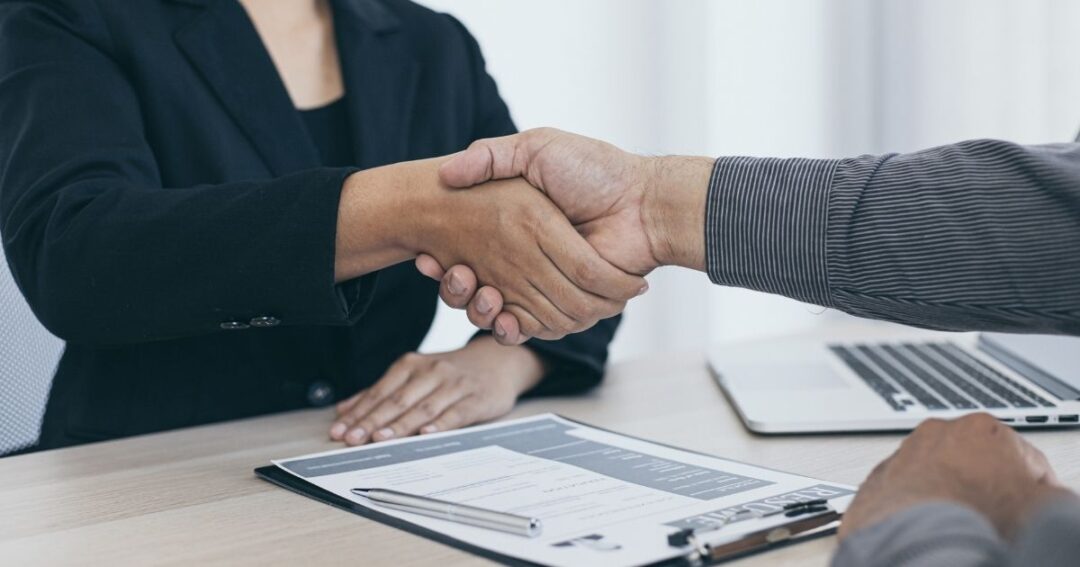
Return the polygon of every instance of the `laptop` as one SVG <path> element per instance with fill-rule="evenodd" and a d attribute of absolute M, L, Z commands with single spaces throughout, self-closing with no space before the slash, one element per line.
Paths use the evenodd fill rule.
<path fill-rule="evenodd" d="M 995 334 L 963 335 L 927 333 L 913 335 L 910 340 L 767 340 L 711 349 L 707 360 L 713 375 L 747 427 L 757 433 L 774 434 L 910 430 L 929 417 L 954 418 L 973 412 L 986 412 L 1017 428 L 1075 427 L 1080 425 L 1080 338 L 1046 336 Z"/>

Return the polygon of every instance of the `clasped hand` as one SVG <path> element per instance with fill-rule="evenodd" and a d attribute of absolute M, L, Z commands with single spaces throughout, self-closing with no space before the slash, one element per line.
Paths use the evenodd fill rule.
<path fill-rule="evenodd" d="M 601 141 L 546 128 L 500 138 L 479 141 L 440 166 L 440 180 L 450 187 L 482 189 L 493 180 L 519 178 L 545 194 L 601 258 L 627 273 L 643 276 L 662 264 L 672 264 L 701 269 L 704 260 L 703 225 L 705 189 L 712 161 L 704 158 L 676 158 L 652 159 L 628 153 Z M 519 344 L 531 337 L 543 338 L 544 316 L 532 313 L 509 297 L 508 291 L 483 275 L 483 265 L 449 261 L 424 253 L 417 258 L 417 268 L 424 274 L 443 281 L 440 295 L 449 306 L 466 309 L 471 322 L 481 328 L 493 328 L 497 340 L 503 344 Z M 612 314 L 596 311 L 580 319 L 590 322 Z M 578 332 L 587 326 L 560 326 L 561 331 Z M 594 285 L 592 292 L 603 294 L 605 289 Z"/>

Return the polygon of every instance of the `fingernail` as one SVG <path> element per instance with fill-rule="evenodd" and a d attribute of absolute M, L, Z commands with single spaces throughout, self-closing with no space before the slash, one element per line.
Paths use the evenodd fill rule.
<path fill-rule="evenodd" d="M 331 438 L 336 439 L 340 439 L 345 433 L 348 427 L 343 423 L 337 423 L 331 428 L 330 433 Z"/>
<path fill-rule="evenodd" d="M 649 289 L 649 285 L 647 281 L 639 290 L 637 295 L 639 296 L 644 295 Z"/>
<path fill-rule="evenodd" d="M 496 321 L 495 326 L 495 334 L 501 338 L 505 338 L 507 333 L 501 322 Z"/>
<path fill-rule="evenodd" d="M 434 433 L 438 431 L 438 427 L 434 425 L 427 425 L 421 428 L 421 433 L 425 434 L 429 434 Z"/>
<path fill-rule="evenodd" d="M 366 435 L 366 431 L 362 428 L 357 428 L 350 431 L 349 432 L 346 437 L 346 441 L 350 443 L 355 444 L 361 442 Z"/>
<path fill-rule="evenodd" d="M 450 280 L 449 278 L 448 288 L 450 292 L 455 295 L 461 295 L 465 290 L 465 283 L 461 279 L 459 275 L 455 273 L 451 273 Z"/>
<path fill-rule="evenodd" d="M 389 428 L 384 428 L 380 430 L 374 435 L 380 440 L 388 439 L 394 437 L 395 434 L 393 430 Z"/>
<path fill-rule="evenodd" d="M 492 305 L 485 296 L 481 295 L 477 301 L 477 310 L 482 314 L 488 314 L 492 309 Z"/>

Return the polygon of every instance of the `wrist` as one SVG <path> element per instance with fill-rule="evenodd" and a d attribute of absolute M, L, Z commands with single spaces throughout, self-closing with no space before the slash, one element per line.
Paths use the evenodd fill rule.
<path fill-rule="evenodd" d="M 653 257 L 661 265 L 676 265 L 701 271 L 705 270 L 705 204 L 713 162 L 707 158 L 674 156 L 670 157 L 646 158 L 641 167 L 643 184 L 641 213 L 642 221 Z"/>
<path fill-rule="evenodd" d="M 525 345 L 511 346 L 500 345 L 491 335 L 480 335 L 471 341 L 464 350 L 472 351 L 496 361 L 493 365 L 495 373 L 502 379 L 506 379 L 510 381 L 516 394 L 520 396 L 540 383 L 546 373 L 546 366 L 541 356 Z"/>
<path fill-rule="evenodd" d="M 424 238 L 423 230 L 431 219 L 439 217 L 428 214 L 439 187 L 435 160 L 423 160 L 380 167 L 354 173 L 345 180 L 340 196 L 335 255 L 335 281 L 342 282 L 416 257 Z"/>

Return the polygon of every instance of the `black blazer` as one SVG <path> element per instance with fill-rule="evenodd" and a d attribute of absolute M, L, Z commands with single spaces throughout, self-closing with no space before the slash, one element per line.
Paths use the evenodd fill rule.
<path fill-rule="evenodd" d="M 55 377 L 42 431 L 41 446 L 53 447 L 325 404 L 371 384 L 401 354 L 416 349 L 431 326 L 438 287 L 405 263 L 336 287 L 332 279 L 336 217 L 341 182 L 353 169 L 320 168 L 318 153 L 245 11 L 235 0 L 0 0 L 0 230 L 13 275 L 41 322 L 68 343 Z M 514 127 L 473 39 L 457 21 L 403 0 L 334 0 L 333 5 L 357 167 L 364 168 L 455 152 L 477 138 L 513 133 Z M 557 342 L 531 342 L 553 368 L 538 390 L 546 393 L 588 388 L 599 380 L 617 320 L 609 320 L 590 331 Z"/>

